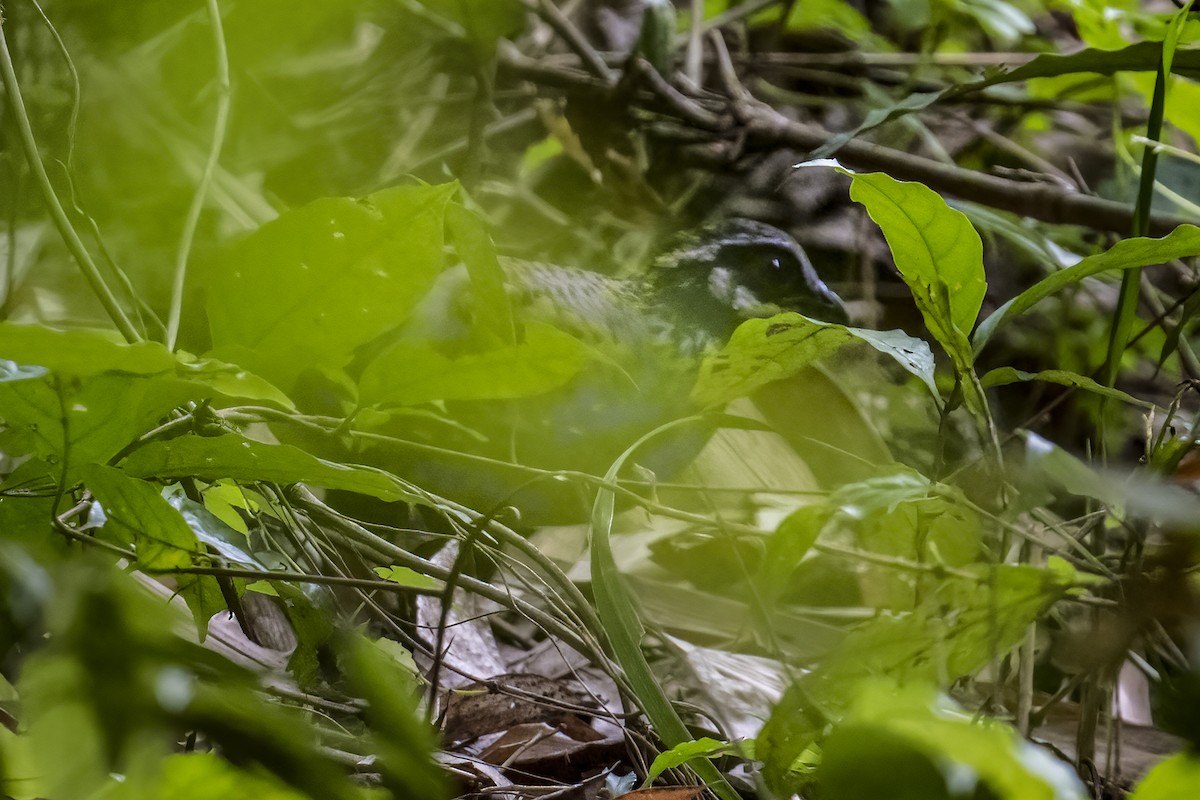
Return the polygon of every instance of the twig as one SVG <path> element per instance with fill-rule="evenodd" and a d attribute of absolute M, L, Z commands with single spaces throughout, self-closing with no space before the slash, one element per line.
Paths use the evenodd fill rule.
<path fill-rule="evenodd" d="M 687 79 L 693 86 L 698 87 L 702 85 L 703 50 L 702 43 L 702 29 L 704 5 L 703 0 L 691 0 L 691 18 L 684 67 L 684 73 Z"/>
<path fill-rule="evenodd" d="M 668 82 L 646 59 L 639 57 L 632 62 L 631 68 L 636 74 L 672 113 L 698 128 L 714 132 L 726 130 L 729 126 L 728 122 L 702 107 L 694 100 L 686 96 Z"/>
<path fill-rule="evenodd" d="M 580 58 L 587 71 L 607 85 L 615 85 L 616 79 L 604 60 L 585 38 L 575 25 L 549 0 L 522 0 L 523 5 L 544 20 Z"/>
<path fill-rule="evenodd" d="M 1133 207 L 1122 203 L 1071 192 L 1046 184 L 1033 184 L 985 174 L 861 140 L 851 140 L 838 151 L 838 157 L 847 165 L 862 169 L 878 169 L 900 179 L 921 181 L 936 191 L 1050 223 L 1078 225 L 1097 230 L 1126 234 L 1133 218 Z M 769 106 L 757 103 L 751 108 L 739 107 L 749 148 L 761 151 L 788 147 L 810 152 L 824 145 L 832 135 L 828 131 L 813 125 L 791 121 Z M 670 85 L 647 64 L 635 68 L 660 102 L 661 110 L 702 131 L 730 135 L 734 121 L 722 119 Z M 501 66 L 523 79 L 575 93 L 587 93 L 598 89 L 593 78 L 571 69 L 531 60 L 510 49 L 501 53 Z M 1161 235 L 1196 220 L 1157 212 L 1150 217 L 1149 232 Z"/>
<path fill-rule="evenodd" d="M 1080 225 L 1097 230 L 1126 233 L 1133 218 L 1133 208 L 1123 203 L 1067 192 L 1047 184 L 1030 184 L 984 174 L 861 140 L 851 140 L 838 151 L 838 158 L 850 166 L 881 170 L 898 179 L 920 181 L 933 189 L 970 201 L 1056 224 Z M 814 126 L 790 121 L 772 109 L 760 108 L 747 124 L 751 142 L 767 148 L 785 145 L 804 151 L 814 150 L 825 143 L 831 134 Z M 1182 224 L 1190 224 L 1195 220 L 1160 213 L 1151 215 L 1148 232 L 1165 234 Z"/>

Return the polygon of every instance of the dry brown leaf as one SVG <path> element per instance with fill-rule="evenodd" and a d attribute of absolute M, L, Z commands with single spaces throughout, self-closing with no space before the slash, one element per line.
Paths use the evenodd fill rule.
<path fill-rule="evenodd" d="M 705 787 L 662 787 L 637 790 L 621 796 L 627 800 L 695 800 L 700 797 Z"/>

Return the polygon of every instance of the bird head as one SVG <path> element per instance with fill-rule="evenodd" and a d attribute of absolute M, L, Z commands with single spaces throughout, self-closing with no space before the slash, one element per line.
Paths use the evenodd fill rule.
<path fill-rule="evenodd" d="M 823 283 L 803 249 L 788 233 L 765 223 L 739 218 L 731 218 L 679 236 L 653 262 L 652 276 L 660 302 L 687 325 L 700 327 L 717 341 L 725 341 L 739 322 L 791 310 L 824 322 L 847 322 L 846 311 L 839 297 Z"/>

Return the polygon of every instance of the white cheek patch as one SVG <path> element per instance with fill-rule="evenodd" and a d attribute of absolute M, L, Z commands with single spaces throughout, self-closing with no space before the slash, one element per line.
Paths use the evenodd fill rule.
<path fill-rule="evenodd" d="M 710 271 L 708 281 L 709 288 L 713 297 L 724 303 L 743 318 L 769 316 L 777 312 L 777 307 L 772 304 L 762 302 L 750 289 L 736 283 L 733 273 L 729 269 L 717 267 Z"/>
<path fill-rule="evenodd" d="M 717 267 L 710 271 L 708 279 L 709 288 L 712 295 L 718 299 L 731 304 L 735 301 L 735 294 L 739 288 L 734 284 L 732 273 L 726 268 Z"/>
<path fill-rule="evenodd" d="M 757 315 L 764 305 L 750 290 L 743 286 L 738 286 L 735 290 L 732 299 L 731 306 L 737 312 L 746 316 L 752 316 Z"/>

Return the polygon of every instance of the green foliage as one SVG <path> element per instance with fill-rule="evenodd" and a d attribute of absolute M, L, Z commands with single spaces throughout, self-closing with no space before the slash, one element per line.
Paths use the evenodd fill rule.
<path fill-rule="evenodd" d="M 346 366 L 354 350 L 404 320 L 441 271 L 445 207 L 457 187 L 451 184 L 435 187 L 399 187 L 359 200 L 344 198 L 322 199 L 281 216 L 231 248 L 207 278 L 213 353 L 262 375 L 289 391 L 303 369 Z"/>
<path fill-rule="evenodd" d="M 717 406 L 747 395 L 768 384 L 792 377 L 820 359 L 830 356 L 846 345 L 860 340 L 896 360 L 901 366 L 921 379 L 937 397 L 932 355 L 927 344 L 900 331 L 877 332 L 810 320 L 796 313 L 788 312 L 766 319 L 751 319 L 740 325 L 723 349 L 705 359 L 691 396 L 703 406 Z"/>
<path fill-rule="evenodd" d="M 950 357 L 961 378 L 971 373 L 973 363 L 968 338 L 976 322 L 987 287 L 982 265 L 982 242 L 965 215 L 948 207 L 940 196 L 921 184 L 897 181 L 882 173 L 860 174 L 845 172 L 851 176 L 851 198 L 865 206 L 872 219 L 882 229 L 901 275 L 912 292 L 914 300 L 930 333 Z"/>
<path fill-rule="evenodd" d="M 307 482 L 328 488 L 355 492 L 390 501 L 419 499 L 393 477 L 371 469 L 328 462 L 290 445 L 273 445 L 255 441 L 236 434 L 202 436 L 189 434 L 160 442 L 151 442 L 139 448 L 120 463 L 126 473 L 140 477 L 171 481 L 187 477 L 208 481 L 225 479 L 245 482 L 268 481 L 284 484 Z"/>
<path fill-rule="evenodd" d="M 109 772 L 127 772 L 129 797 L 164 796 L 158 792 L 178 791 L 180 775 L 171 761 L 159 764 L 164 753 L 163 734 L 179 729 L 199 730 L 244 765 L 257 767 L 275 777 L 256 779 L 287 798 L 284 784 L 307 797 L 350 798 L 360 794 L 342 779 L 341 768 L 318 750 L 313 732 L 301 713 L 261 697 L 254 675 L 177 635 L 178 616 L 112 567 L 83 558 L 74 560 L 54 578 L 42 572 L 37 589 L 26 579 L 14 582 L 27 568 L 18 551 L 6 547 L 2 564 L 5 583 L 22 594 L 8 594 L 29 615 L 28 622 L 45 619 L 45 633 L 30 630 L 34 640 L 46 636 L 29 659 L 18 686 L 27 715 L 25 731 L 18 737 L 6 736 L 2 741 L 6 763 L 20 765 L 5 776 L 17 781 L 4 789 L 15 796 L 87 796 L 114 783 Z M 412 781 L 423 774 L 432 778 L 433 766 L 413 763 Z M 247 786 L 254 786 L 256 778 L 246 776 Z M 15 642 L 4 642 L 9 654 Z"/>
<path fill-rule="evenodd" d="M 659 754 L 655 759 L 648 770 L 644 785 L 648 786 L 665 771 L 681 766 L 693 759 L 702 757 L 711 758 L 728 751 L 734 747 L 730 744 L 707 737 L 702 737 L 693 741 L 681 743 Z"/>
<path fill-rule="evenodd" d="M 650 664 L 647 633 L 696 634 L 709 646 L 770 656 L 792 680 L 754 746 L 771 792 L 830 798 L 1079 798 L 1079 784 L 1006 726 L 970 713 L 986 674 L 990 706 L 1033 694 L 1035 647 L 1080 598 L 1110 606 L 1123 624 L 1171 631 L 1183 653 L 1189 600 L 1168 611 L 1135 607 L 1142 585 L 1186 586 L 1199 503 L 1186 488 L 1189 409 L 1146 390 L 1157 367 L 1173 382 L 1194 366 L 1188 334 L 1197 302 L 1167 295 L 1154 310 L 1181 314 L 1133 348 L 1138 270 L 1200 254 L 1200 228 L 1183 225 L 1161 239 L 1127 238 L 1100 252 L 1092 237 L 941 199 L 938 175 L 1029 158 L 1041 130 L 1112 119 L 1123 149 L 1148 104 L 1150 140 L 1195 132 L 1196 24 L 1188 16 L 1090 0 L 1068 6 L 1085 48 L 982 76 L 962 67 L 985 40 L 1038 52 L 1033 23 L 1055 25 L 1042 6 L 998 0 L 897 0 L 862 9 L 845 2 L 703 3 L 703 19 L 738 31 L 694 37 L 708 48 L 700 87 L 678 79 L 671 62 L 692 21 L 667 0 L 651 3 L 636 47 L 676 89 L 637 83 L 624 54 L 608 59 L 614 86 L 576 69 L 585 59 L 522 0 L 405 0 L 399 3 L 219 3 L 232 72 L 231 95 L 214 75 L 213 23 L 197 5 L 67 3 L 48 9 L 63 38 L 14 6 L 5 22 L 19 67 L 4 79 L 5 117 L 33 123 L 24 163 L 6 139 L 0 383 L 0 666 L 18 703 L 19 733 L 0 728 L 5 793 L 14 797 L 447 797 L 412 653 L 390 638 L 369 642 L 353 630 L 408 630 L 404 607 L 379 598 L 443 590 L 445 569 L 418 556 L 447 533 L 468 536 L 487 571 L 454 577 L 609 668 L 665 747 L 646 779 L 689 768 L 723 799 L 737 796 L 711 756 L 749 759 L 748 749 L 697 736 Z M 638 279 L 654 223 L 704 217 L 717 205 L 745 208 L 741 178 L 696 179 L 691 163 L 754 162 L 789 118 L 831 117 L 846 114 L 817 153 L 887 154 L 889 137 L 911 136 L 946 162 L 924 184 L 850 170 L 851 196 L 878 226 L 918 315 L 896 315 L 907 330 L 873 331 L 784 314 L 744 322 L 727 342 L 694 361 L 657 341 L 623 346 L 565 318 L 546 319 L 499 251 Z M 178 634 L 189 627 L 163 593 L 179 595 L 202 642 L 220 613 L 263 600 L 285 615 L 297 642 L 283 675 L 264 680 Z M 585 573 L 596 609 L 550 559 L 514 533 L 592 503 Z M 1145 438 L 1150 475 L 1098 467 L 1077 456 L 1111 420 L 1123 445 Z M 1136 184 L 1143 231 L 1157 174 L 1150 149 L 1092 189 L 1115 196 Z M 1194 759 L 1182 755 L 1157 767 L 1136 791 L 1139 799 L 1180 795 L 1197 780 Z M 1066 400 L 1061 446 L 1019 427 L 1010 454 L 1004 426 L 1051 410 Z M 990 132 L 960 151 L 938 142 L 941 107 Z M 1127 290 L 1113 319 L 1090 278 L 1120 274 Z M 1107 325 L 1114 326 L 1105 377 L 1137 377 L 1119 388 L 1096 371 Z M 776 120 L 743 92 L 796 107 Z M 379 776 L 372 791 L 351 781 L 347 764 Z M 182 307 L 181 347 L 160 319 Z M 997 309 L 986 316 L 985 240 Z M 186 209 L 202 209 L 195 231 L 178 241 Z M 214 105 L 227 104 L 216 141 L 208 145 Z M 174 743 L 189 735 L 211 754 L 183 753 Z M 71 206 L 52 228 L 41 204 Z M 871 283 L 862 307 L 894 299 Z M 1134 407 L 1075 404 L 1084 393 Z M 879 139 L 865 150 L 846 146 L 868 129 Z M 81 283 L 72 260 L 100 265 Z M 125 333 L 97 330 L 103 310 Z M 1093 115 L 1096 98 L 1123 104 Z"/>
<path fill-rule="evenodd" d="M 401 341 L 384 350 L 363 372 L 360 389 L 360 401 L 373 405 L 416 405 L 442 400 L 493 400 L 519 398 L 546 392 L 562 386 L 579 371 L 587 358 L 587 352 L 578 340 L 560 330 L 544 324 L 531 323 L 523 327 L 523 341 L 453 357 L 445 356 L 429 343 Z"/>
<path fill-rule="evenodd" d="M 823 796 L 838 800 L 865 800 L 885 794 L 900 798 L 971 798 L 981 793 L 1005 800 L 1070 800 L 1085 797 L 1067 766 L 1057 762 L 1002 723 L 976 721 L 945 697 L 939 697 L 926 685 L 897 686 L 888 682 L 867 681 L 859 688 L 849 711 L 822 747 L 821 762 L 813 777 Z"/>
<path fill-rule="evenodd" d="M 1172 800 L 1189 796 L 1200 783 L 1200 762 L 1193 756 L 1183 752 L 1169 757 L 1154 767 L 1139 784 L 1131 796 L 1132 800 Z"/>
<path fill-rule="evenodd" d="M 1072 586 L 1073 577 L 1055 569 L 1041 569 L 1028 566 L 1001 566 L 966 577 L 953 574 L 926 587 L 928 592 L 910 613 L 879 617 L 855 629 L 808 674 L 792 685 L 758 738 L 757 754 L 764 762 L 764 776 L 774 792 L 796 792 L 808 778 L 793 767 L 804 752 L 823 740 L 828 726 L 853 717 L 852 708 L 867 681 L 884 677 L 904 685 L 944 686 L 977 670 L 1018 643 L 1031 621 Z M 944 613 L 954 608 L 953 617 Z"/>
<path fill-rule="evenodd" d="M 985 345 L 997 327 L 1029 309 L 1040 301 L 1085 278 L 1108 272 L 1142 268 L 1200 254 L 1200 228 L 1181 226 L 1162 239 L 1135 238 L 1122 240 L 1107 251 L 1084 259 L 1073 266 L 1053 273 L 1000 307 L 979 325 L 974 338 L 974 346 L 977 351 Z"/>

